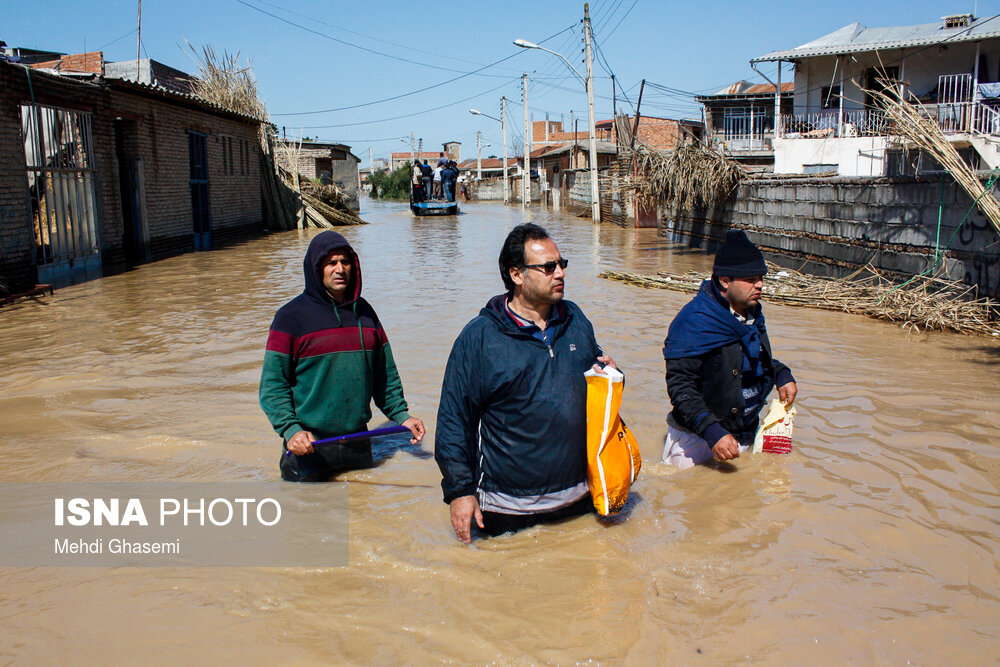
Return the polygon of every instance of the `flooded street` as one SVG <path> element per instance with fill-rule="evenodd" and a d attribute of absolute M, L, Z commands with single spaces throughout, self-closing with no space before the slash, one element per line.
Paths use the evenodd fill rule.
<path fill-rule="evenodd" d="M 668 323 L 690 296 L 598 279 L 603 268 L 638 272 L 710 270 L 712 257 L 668 243 L 650 230 L 621 229 L 551 212 L 468 203 L 459 217 L 413 219 L 404 204 L 364 201 L 365 227 L 339 229 L 362 258 L 365 296 L 377 310 L 391 342 L 412 414 L 426 420 L 429 433 L 422 448 L 383 448 L 377 468 L 342 475 L 350 490 L 350 566 L 345 568 L 0 568 L 0 663 L 109 663 L 482 664 L 699 664 L 750 662 L 794 664 L 985 664 L 1000 660 L 1000 343 L 950 334 L 908 334 L 891 324 L 829 312 L 764 305 L 775 355 L 792 368 L 800 387 L 793 454 L 742 456 L 731 473 L 703 467 L 681 471 L 659 464 L 669 408 L 661 349 Z M 302 258 L 313 231 L 279 233 L 221 250 L 171 258 L 122 274 L 59 290 L 54 297 L 0 309 L 0 442 L 5 456 L 0 481 L 277 481 L 280 444 L 256 402 L 267 328 L 276 309 L 302 290 Z M 603 523 L 590 516 L 462 546 L 453 537 L 433 457 L 434 421 L 445 362 L 453 340 L 490 297 L 502 291 L 496 259 L 508 230 L 523 219 L 545 225 L 569 261 L 566 292 L 591 318 L 599 340 L 628 376 L 622 412 L 640 443 L 645 464 L 624 517 Z"/>

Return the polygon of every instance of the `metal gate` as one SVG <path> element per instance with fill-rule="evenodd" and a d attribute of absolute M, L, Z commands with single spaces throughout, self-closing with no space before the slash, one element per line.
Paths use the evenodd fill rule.
<path fill-rule="evenodd" d="M 65 283 L 81 277 L 97 277 L 101 275 L 101 253 L 97 225 L 95 176 L 90 113 L 36 105 L 21 105 L 22 134 L 37 255 L 36 260 L 39 281 L 45 283 Z"/>
<path fill-rule="evenodd" d="M 944 132 L 969 132 L 973 97 L 973 82 L 971 74 L 939 75 L 938 94 L 938 122 Z"/>

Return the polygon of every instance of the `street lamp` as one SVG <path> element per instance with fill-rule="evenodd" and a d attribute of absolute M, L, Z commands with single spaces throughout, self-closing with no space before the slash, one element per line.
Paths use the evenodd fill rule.
<path fill-rule="evenodd" d="M 501 119 L 498 119 L 473 108 L 469 109 L 470 114 L 485 117 L 501 123 L 503 135 L 503 175 L 504 203 L 509 204 L 509 189 L 507 167 L 507 143 L 506 120 L 506 98 L 502 96 L 501 100 L 502 104 L 501 109 Z M 479 178 L 481 181 L 481 154 L 479 159 Z M 481 147 L 478 151 L 481 153 Z"/>
<path fill-rule="evenodd" d="M 590 23 L 589 12 L 585 5 L 585 24 L 587 77 L 582 76 L 563 54 L 523 39 L 517 39 L 512 43 L 520 48 L 541 50 L 557 57 L 583 82 L 588 96 L 590 161 L 592 210 L 592 220 L 596 223 L 601 222 L 597 162 L 596 129 L 594 111 Z"/>

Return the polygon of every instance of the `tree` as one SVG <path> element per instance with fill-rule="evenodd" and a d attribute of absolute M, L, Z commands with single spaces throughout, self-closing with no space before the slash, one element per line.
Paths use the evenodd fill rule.
<path fill-rule="evenodd" d="M 408 200 L 411 188 L 411 171 L 412 165 L 405 163 L 391 173 L 384 169 L 377 170 L 369 175 L 368 181 L 371 185 L 371 196 L 377 198 L 403 200 Z"/>

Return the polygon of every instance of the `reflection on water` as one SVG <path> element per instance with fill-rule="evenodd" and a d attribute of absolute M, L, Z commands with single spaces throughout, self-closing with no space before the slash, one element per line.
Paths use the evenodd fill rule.
<path fill-rule="evenodd" d="M 886 324 L 840 314 L 768 305 L 768 321 L 776 355 L 791 366 L 801 386 L 796 448 L 790 456 L 742 456 L 729 474 L 705 467 L 679 472 L 659 464 L 668 408 L 660 350 L 669 320 L 689 297 L 668 291 L 648 291 L 596 278 L 605 267 L 644 272 L 708 269 L 710 258 L 657 238 L 652 230 L 621 229 L 548 212 L 470 203 L 458 218 L 412 218 L 403 204 L 366 203 L 369 226 L 341 230 L 361 255 L 367 298 L 374 304 L 392 341 L 412 411 L 426 420 L 430 431 L 423 449 L 395 441 L 377 444 L 378 467 L 342 475 L 351 492 L 351 567 L 340 569 L 2 569 L 0 657 L 19 662 L 179 661 L 354 663 L 498 662 L 561 663 L 580 661 L 686 664 L 699 658 L 711 661 L 981 663 L 996 658 L 1000 596 L 998 543 L 1000 458 L 1000 353 L 987 341 L 944 334 L 914 337 Z M 266 331 L 276 308 L 301 290 L 303 254 L 314 231 L 281 233 L 221 250 L 165 260 L 131 272 L 64 289 L 41 304 L 25 303 L 0 311 L 0 432 L 4 480 L 276 480 L 280 444 L 255 402 Z M 600 341 L 629 376 L 623 411 L 647 460 L 624 520 L 576 519 L 462 547 L 453 538 L 431 453 L 439 388 L 448 351 L 459 330 L 501 286 L 495 263 L 506 231 L 524 219 L 545 225 L 570 260 L 566 292 L 592 319 Z"/>

